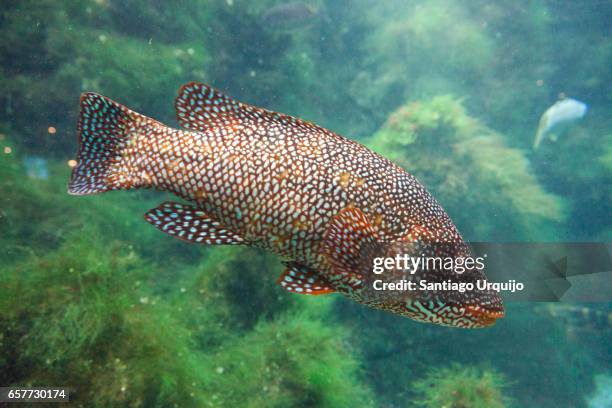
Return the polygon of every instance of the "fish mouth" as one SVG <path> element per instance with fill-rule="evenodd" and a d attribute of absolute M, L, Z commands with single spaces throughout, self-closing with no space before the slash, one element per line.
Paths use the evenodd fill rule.
<path fill-rule="evenodd" d="M 505 313 L 503 308 L 497 309 L 490 309 L 479 306 L 473 305 L 471 306 L 467 306 L 466 309 L 467 314 L 472 317 L 476 325 L 475 327 L 488 327 L 494 325 L 497 319 L 505 317 Z"/>

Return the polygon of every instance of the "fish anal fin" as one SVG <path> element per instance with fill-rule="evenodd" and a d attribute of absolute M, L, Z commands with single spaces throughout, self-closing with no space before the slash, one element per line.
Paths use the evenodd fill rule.
<path fill-rule="evenodd" d="M 318 295 L 327 294 L 335 292 L 327 280 L 319 275 L 317 272 L 306 266 L 293 262 L 286 262 L 284 263 L 287 267 L 280 276 L 277 281 L 279 285 L 289 292 L 310 295 Z"/>
<path fill-rule="evenodd" d="M 229 245 L 246 244 L 245 240 L 237 234 L 222 226 L 196 207 L 174 202 L 165 202 L 159 206 L 148 211 L 144 216 L 145 220 L 150 223 L 161 231 L 182 240 L 194 243 L 216 245 Z"/>

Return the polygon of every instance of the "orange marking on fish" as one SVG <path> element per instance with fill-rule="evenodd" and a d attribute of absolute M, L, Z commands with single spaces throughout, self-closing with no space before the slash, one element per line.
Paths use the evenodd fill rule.
<path fill-rule="evenodd" d="M 339 174 L 339 185 L 344 189 L 346 189 L 348 187 L 350 178 L 350 174 L 346 172 L 343 172 Z"/>
<path fill-rule="evenodd" d="M 306 221 L 302 221 L 299 219 L 295 219 L 292 221 L 292 225 L 295 229 L 300 230 L 307 230 L 310 226 L 311 224 L 312 223 L 307 220 Z"/>
<path fill-rule="evenodd" d="M 276 177 L 278 181 L 281 181 L 286 179 L 289 178 L 289 171 L 286 169 L 285 169 L 281 171 Z"/>

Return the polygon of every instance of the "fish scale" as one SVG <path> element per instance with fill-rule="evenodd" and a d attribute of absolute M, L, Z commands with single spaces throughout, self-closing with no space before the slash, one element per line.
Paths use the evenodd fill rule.
<path fill-rule="evenodd" d="M 140 188 L 152 188 L 173 193 L 191 204 L 165 203 L 145 214 L 145 219 L 164 232 L 181 239 L 197 243 L 253 245 L 274 252 L 285 260 L 287 269 L 279 279 L 279 285 L 292 292 L 310 294 L 340 292 L 359 302 L 423 321 L 454 326 L 482 327 L 504 314 L 501 301 L 490 293 L 465 298 L 431 305 L 414 297 L 373 299 L 364 286 L 364 272 L 373 265 L 355 261 L 365 246 L 363 240 L 385 242 L 426 240 L 464 245 L 461 236 L 444 210 L 415 178 L 398 166 L 364 146 L 307 121 L 238 102 L 203 84 L 189 83 L 180 89 L 175 106 L 181 130 L 173 129 L 133 111 L 101 95 L 86 92 L 81 99 L 78 164 L 73 170 L 68 191 L 76 195 Z M 479 304 L 496 306 L 486 312 L 474 313 Z M 350 233 L 357 225 L 361 233 Z"/>

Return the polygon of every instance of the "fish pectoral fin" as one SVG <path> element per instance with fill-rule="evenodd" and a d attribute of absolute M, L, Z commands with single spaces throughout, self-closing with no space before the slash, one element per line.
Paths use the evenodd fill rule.
<path fill-rule="evenodd" d="M 277 283 L 286 290 L 293 293 L 297 293 L 309 295 L 321 295 L 335 292 L 327 280 L 319 275 L 317 272 L 310 268 L 301 264 L 294 262 L 283 262 L 287 267 L 279 277 Z"/>
<path fill-rule="evenodd" d="M 222 226 L 218 222 L 207 216 L 204 212 L 193 206 L 174 202 L 165 202 L 157 207 L 148 211 L 144 216 L 145 220 L 163 232 L 180 239 L 190 242 L 203 244 L 226 245 L 246 244 L 246 241 L 239 235 Z"/>
<path fill-rule="evenodd" d="M 548 137 L 549 137 L 550 140 L 554 142 L 558 141 L 558 134 L 556 133 L 549 133 Z"/>
<path fill-rule="evenodd" d="M 363 262 L 369 262 L 378 241 L 378 237 L 373 226 L 361 210 L 353 207 L 347 207 L 339 212 L 331 221 L 324 235 L 323 251 L 336 273 L 346 276 L 352 275 L 363 268 Z"/>

